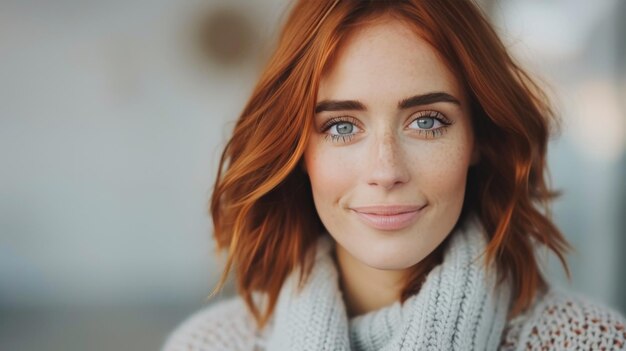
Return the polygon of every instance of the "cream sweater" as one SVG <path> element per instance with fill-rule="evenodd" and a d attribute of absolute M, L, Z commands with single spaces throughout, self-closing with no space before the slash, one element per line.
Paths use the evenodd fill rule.
<path fill-rule="evenodd" d="M 276 309 L 267 327 L 259 332 L 242 299 L 235 297 L 201 310 L 182 323 L 166 340 L 163 351 L 201 350 L 205 351 L 224 350 L 468 350 L 626 350 L 625 319 L 615 311 L 581 297 L 553 289 L 539 297 L 526 312 L 509 321 L 506 318 L 512 296 L 506 285 L 495 289 L 495 276 L 486 272 L 478 256 L 487 244 L 476 220 L 462 226 L 454 233 L 445 252 L 443 263 L 430 272 L 419 293 L 406 300 L 351 319 L 347 318 L 338 282 L 338 274 L 331 256 L 332 240 L 325 236 L 317 246 L 316 259 L 312 272 L 302 291 L 296 289 L 298 277 L 295 273 L 287 279 L 281 290 Z"/>

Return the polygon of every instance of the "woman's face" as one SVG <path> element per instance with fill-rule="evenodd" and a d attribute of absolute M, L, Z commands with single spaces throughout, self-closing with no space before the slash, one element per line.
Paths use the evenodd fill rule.
<path fill-rule="evenodd" d="M 460 215 L 463 202 L 468 168 L 475 157 L 473 135 L 465 93 L 433 48 L 398 20 L 389 19 L 379 21 L 357 30 L 345 41 L 333 65 L 322 78 L 318 93 L 313 132 L 304 155 L 305 166 L 310 179 L 316 209 L 325 227 L 338 244 L 337 248 L 357 261 L 378 269 L 405 269 L 418 263 L 435 249 L 452 230 Z"/>

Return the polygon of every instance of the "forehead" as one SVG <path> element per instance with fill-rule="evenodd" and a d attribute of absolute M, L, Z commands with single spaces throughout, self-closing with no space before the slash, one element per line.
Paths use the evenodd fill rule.
<path fill-rule="evenodd" d="M 344 98 L 370 100 L 377 98 L 393 97 L 394 101 L 400 98 L 430 91 L 446 91 L 462 99 L 463 94 L 457 80 L 433 47 L 404 22 L 392 17 L 386 17 L 366 24 L 354 30 L 342 43 L 334 61 L 321 78 L 317 100 Z"/>

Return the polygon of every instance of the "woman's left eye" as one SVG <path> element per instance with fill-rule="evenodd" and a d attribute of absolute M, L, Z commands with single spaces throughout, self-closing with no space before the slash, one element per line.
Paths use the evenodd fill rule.
<path fill-rule="evenodd" d="M 436 129 L 446 125 L 440 120 L 435 117 L 420 117 L 414 120 L 413 120 L 409 126 L 411 128 L 425 130 Z"/>
<path fill-rule="evenodd" d="M 415 131 L 425 138 L 430 139 L 438 137 L 447 131 L 452 122 L 439 112 L 433 111 L 426 111 L 418 113 L 416 119 L 413 119 L 407 128 Z"/>

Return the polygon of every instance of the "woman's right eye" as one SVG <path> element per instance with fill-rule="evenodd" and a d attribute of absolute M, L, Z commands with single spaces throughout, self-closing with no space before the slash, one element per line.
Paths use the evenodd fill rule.
<path fill-rule="evenodd" d="M 331 135 L 348 135 L 352 134 L 357 127 L 353 124 L 349 122 L 340 122 L 335 124 L 330 127 L 329 131 Z"/>
<path fill-rule="evenodd" d="M 354 136 L 358 133 L 362 131 L 357 125 L 358 121 L 351 117 L 337 117 L 329 120 L 324 126 L 322 130 L 326 135 L 326 139 L 330 139 L 334 142 L 341 141 L 345 143 L 351 141 Z"/>

